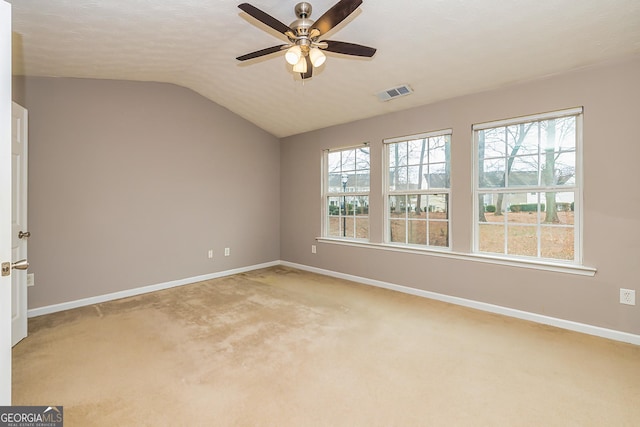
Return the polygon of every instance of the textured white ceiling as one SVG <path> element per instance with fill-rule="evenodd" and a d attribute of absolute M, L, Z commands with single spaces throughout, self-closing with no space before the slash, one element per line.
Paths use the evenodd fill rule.
<path fill-rule="evenodd" d="M 327 62 L 303 83 L 285 63 L 283 52 L 240 64 L 234 57 L 284 42 L 281 36 L 238 9 L 239 0 L 8 0 L 13 4 L 14 74 L 170 82 L 190 88 L 243 117 L 276 136 L 282 137 L 531 79 L 640 52 L 640 0 L 366 0 L 355 13 L 324 38 L 367 45 L 379 49 L 371 60 L 328 53 Z M 293 9 L 296 1 L 257 0 L 250 3 L 288 25 L 295 19 Z M 406 82 L 416 91 L 412 95 L 381 103 L 375 93 Z M 312 19 L 319 17 L 338 0 L 314 0 Z"/>

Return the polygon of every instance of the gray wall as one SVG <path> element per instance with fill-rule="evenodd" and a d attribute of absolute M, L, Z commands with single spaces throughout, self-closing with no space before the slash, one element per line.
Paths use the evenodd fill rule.
<path fill-rule="evenodd" d="M 640 156 L 635 125 L 640 114 L 639 58 L 539 80 L 279 140 L 221 107 L 188 90 L 168 84 L 98 80 L 39 78 L 14 78 L 14 98 L 30 110 L 29 227 L 33 234 L 28 250 L 37 285 L 29 290 L 29 304 L 32 308 L 281 259 L 287 261 L 623 331 L 640 334 L 640 308 L 618 304 L 619 287 L 640 290 L 640 199 L 637 160 Z M 472 123 L 584 105 L 584 264 L 599 269 L 594 278 L 420 255 L 319 243 L 317 255 L 311 254 L 310 247 L 320 233 L 320 150 L 368 141 L 372 144 L 371 238 L 375 242 L 382 242 L 381 183 L 381 139 L 451 127 L 454 131 L 452 142 L 452 241 L 455 252 L 470 252 L 472 227 Z M 216 253 L 212 262 L 205 255 L 210 247 Z M 231 247 L 231 257 L 223 257 L 223 247 Z"/>
<path fill-rule="evenodd" d="M 189 90 L 170 84 L 62 78 L 15 78 L 13 98 L 29 109 L 29 228 L 32 234 L 29 244 L 30 272 L 35 273 L 36 286 L 29 289 L 29 307 L 34 308 L 149 285 L 273 261 L 279 259 L 279 140 L 216 104 Z M 231 257 L 223 257 L 224 247 L 231 247 Z M 214 249 L 214 261 L 207 259 L 208 249 Z"/>
<path fill-rule="evenodd" d="M 281 259 L 292 262 L 416 288 L 627 332 L 640 334 L 640 306 L 619 305 L 619 287 L 640 290 L 640 213 L 638 120 L 640 116 L 640 59 L 635 58 L 487 92 L 444 101 L 410 110 L 285 138 L 281 142 Z M 321 150 L 369 141 L 372 148 L 372 185 L 370 201 L 371 237 L 372 242 L 383 242 L 381 170 L 382 139 L 453 127 L 452 148 L 452 172 L 451 233 L 454 252 L 470 253 L 472 230 L 472 124 L 584 105 L 584 264 L 599 269 L 594 277 L 588 277 L 430 256 L 318 243 L 318 254 L 312 254 L 310 248 L 320 234 L 321 215 L 320 180 Z"/>

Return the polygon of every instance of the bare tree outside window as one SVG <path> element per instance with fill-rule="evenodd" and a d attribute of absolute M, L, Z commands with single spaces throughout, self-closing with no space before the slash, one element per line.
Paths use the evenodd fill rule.
<path fill-rule="evenodd" d="M 478 251 L 509 255 L 576 261 L 575 248 L 575 202 L 580 190 L 577 185 L 577 167 L 578 125 L 581 115 L 579 111 L 574 114 L 559 113 L 557 117 L 550 116 L 543 119 L 502 124 L 494 127 L 478 125 L 475 134 L 478 163 L 476 182 L 478 220 L 476 242 Z"/>
<path fill-rule="evenodd" d="M 370 166 L 370 148 L 365 145 L 359 147 L 335 150 L 325 152 L 325 209 L 324 236 L 329 237 L 336 237 L 350 239 L 365 240 L 369 238 L 369 216 Z"/>
<path fill-rule="evenodd" d="M 386 214 L 388 234 L 386 239 L 389 243 L 430 247 L 449 247 L 449 200 L 450 178 L 450 133 L 445 132 L 419 135 L 385 141 L 387 146 L 386 153 L 388 183 L 386 191 L 387 209 Z"/>

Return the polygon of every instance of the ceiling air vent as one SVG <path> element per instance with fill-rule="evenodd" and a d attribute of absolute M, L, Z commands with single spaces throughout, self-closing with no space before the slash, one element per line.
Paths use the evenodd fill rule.
<path fill-rule="evenodd" d="M 376 95 L 382 101 L 387 101 L 399 97 L 405 96 L 413 93 L 413 91 L 407 84 L 388 89 L 381 92 Z"/>

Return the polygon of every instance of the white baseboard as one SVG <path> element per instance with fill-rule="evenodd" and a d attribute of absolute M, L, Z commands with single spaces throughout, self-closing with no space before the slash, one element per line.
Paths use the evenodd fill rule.
<path fill-rule="evenodd" d="M 190 284 L 198 282 L 280 265 L 352 281 L 360 283 L 454 304 L 493 313 L 499 314 L 587 334 L 623 342 L 640 345 L 640 335 L 590 325 L 500 306 L 423 290 L 323 269 L 284 261 L 275 261 L 266 263 L 250 266 L 147 286 L 122 291 L 58 304 L 46 306 L 28 310 L 28 317 L 33 317 L 100 303 L 161 290 Z"/>
<path fill-rule="evenodd" d="M 264 268 L 280 265 L 280 260 L 266 263 L 198 276 L 161 283 L 97 296 L 58 304 L 41 307 L 28 310 L 28 316 L 29 318 L 71 309 L 105 302 L 171 288 L 227 276 Z"/>
<path fill-rule="evenodd" d="M 413 288 L 361 277 L 284 261 L 281 261 L 281 265 L 338 278 L 418 296 L 454 304 L 484 311 L 508 316 L 578 332 L 636 345 L 640 345 L 640 335 L 595 326 L 514 309 L 476 301 Z"/>

